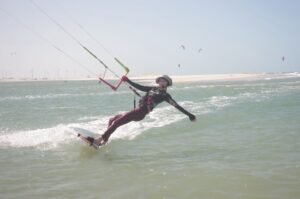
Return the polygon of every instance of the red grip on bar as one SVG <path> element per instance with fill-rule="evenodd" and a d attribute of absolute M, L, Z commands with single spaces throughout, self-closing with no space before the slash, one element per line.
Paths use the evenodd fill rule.
<path fill-rule="evenodd" d="M 114 86 L 110 83 L 103 79 L 104 78 L 99 77 L 100 82 L 102 82 L 109 86 L 112 90 L 116 91 L 118 89 L 122 82 L 122 80 L 120 80 L 118 84 L 116 85 L 118 86 Z"/>

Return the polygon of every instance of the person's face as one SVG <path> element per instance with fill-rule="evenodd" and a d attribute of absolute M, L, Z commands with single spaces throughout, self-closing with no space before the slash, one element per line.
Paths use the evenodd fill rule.
<path fill-rule="evenodd" d="M 160 89 L 165 90 L 167 89 L 168 83 L 165 79 L 161 78 L 158 82 L 159 86 Z"/>

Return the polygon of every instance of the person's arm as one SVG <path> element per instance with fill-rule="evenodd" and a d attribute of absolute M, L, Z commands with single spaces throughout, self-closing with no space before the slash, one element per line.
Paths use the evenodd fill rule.
<path fill-rule="evenodd" d="M 144 92 L 148 92 L 152 89 L 154 88 L 149 86 L 144 86 L 131 81 L 127 76 L 123 76 L 122 79 L 122 81 L 128 82 L 129 84 L 139 90 Z"/>
<path fill-rule="evenodd" d="M 172 98 L 168 93 L 166 101 L 180 111 L 189 117 L 190 121 L 195 121 L 196 119 L 195 115 L 192 114 L 179 105 L 173 98 L 172 100 Z"/>

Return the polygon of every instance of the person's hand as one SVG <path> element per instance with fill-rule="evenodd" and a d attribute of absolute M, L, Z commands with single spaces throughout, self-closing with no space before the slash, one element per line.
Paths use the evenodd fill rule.
<path fill-rule="evenodd" d="M 125 82 L 129 81 L 128 80 L 128 77 L 126 76 L 122 76 L 121 80 Z"/>
<path fill-rule="evenodd" d="M 195 122 L 196 120 L 196 119 L 195 115 L 192 114 L 190 115 L 189 116 L 190 121 Z"/>

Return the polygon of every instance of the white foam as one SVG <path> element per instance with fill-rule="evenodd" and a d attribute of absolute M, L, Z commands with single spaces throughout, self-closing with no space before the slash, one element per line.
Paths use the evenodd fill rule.
<path fill-rule="evenodd" d="M 75 135 L 70 132 L 69 132 L 67 127 L 63 125 L 58 125 L 58 126 L 50 128 L 33 130 L 18 132 L 2 135 L 0 137 L 0 146 L 3 147 L 14 147 L 18 148 L 27 147 L 36 147 L 40 149 L 50 149 L 58 147 L 59 144 L 63 143 L 67 143 L 71 141 Z"/>
<path fill-rule="evenodd" d="M 49 128 L 14 132 L 7 132 L 1 135 L 0 136 L 0 147 L 12 147 L 16 148 L 31 147 L 36 148 L 42 150 L 50 150 L 71 143 L 75 142 L 78 138 L 76 137 L 77 133 L 76 128 L 80 128 L 85 129 L 99 135 L 103 133 L 107 126 L 107 123 L 110 117 L 106 116 L 95 120 L 86 122 L 69 124 L 61 124 L 54 127 Z M 186 117 L 171 106 L 165 106 L 167 107 L 158 108 L 149 114 L 146 119 L 140 122 L 132 122 L 117 129 L 116 132 L 112 135 L 110 140 L 121 139 L 133 139 L 137 136 L 149 129 L 154 128 L 162 127 L 171 124 L 180 120 Z M 191 102 L 182 102 L 181 105 L 186 105 L 190 104 L 191 107 Z M 198 106 L 195 102 L 193 106 Z M 85 119 L 91 119 L 89 118 L 82 118 Z"/>
<path fill-rule="evenodd" d="M 79 128 L 83 128 L 93 132 L 100 135 L 103 132 L 99 130 L 104 128 L 109 117 L 103 117 L 103 118 L 89 122 L 84 123 L 64 124 L 60 124 L 54 127 L 42 129 L 31 130 L 25 131 L 20 131 L 11 133 L 4 133 L 4 135 L 0 135 L 0 147 L 14 147 L 18 148 L 27 147 L 33 147 L 44 150 L 53 149 L 58 147 L 72 142 L 76 140 L 76 136 L 78 132 L 74 129 Z"/>

